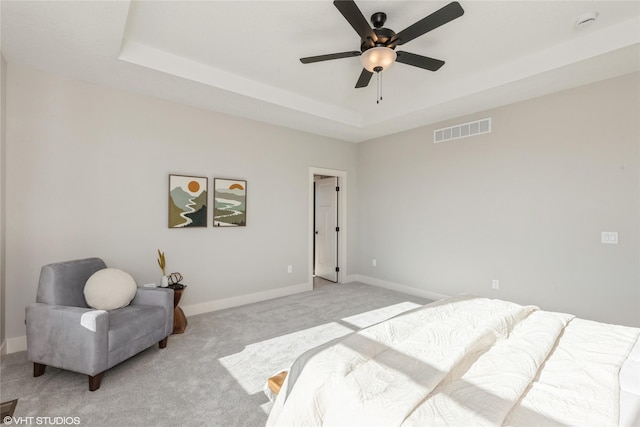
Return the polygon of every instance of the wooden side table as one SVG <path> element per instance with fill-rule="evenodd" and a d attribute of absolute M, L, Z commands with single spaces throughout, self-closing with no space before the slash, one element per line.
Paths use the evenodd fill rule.
<path fill-rule="evenodd" d="M 185 315 L 182 309 L 178 305 L 183 293 L 187 286 L 180 284 L 173 284 L 168 286 L 170 288 L 174 290 L 174 309 L 173 330 L 173 334 L 180 334 L 184 333 L 188 323 Z"/>

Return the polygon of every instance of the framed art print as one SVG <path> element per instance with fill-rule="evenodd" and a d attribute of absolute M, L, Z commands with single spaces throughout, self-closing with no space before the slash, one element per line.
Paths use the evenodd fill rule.
<path fill-rule="evenodd" d="M 233 227 L 246 226 L 246 220 L 247 182 L 243 180 L 221 179 L 216 178 L 214 181 L 214 208 L 213 227 Z"/>
<path fill-rule="evenodd" d="M 169 219 L 168 224 L 169 228 L 206 227 L 208 215 L 207 206 L 208 194 L 207 190 L 208 184 L 208 178 L 203 177 L 176 175 L 169 175 Z"/>

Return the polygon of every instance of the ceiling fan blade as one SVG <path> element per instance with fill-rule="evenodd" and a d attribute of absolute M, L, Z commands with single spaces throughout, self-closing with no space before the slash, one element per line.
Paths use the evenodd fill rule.
<path fill-rule="evenodd" d="M 367 20 L 353 0 L 335 0 L 333 3 L 340 12 L 363 40 L 368 40 L 371 48 L 377 40 L 377 36 L 372 29 Z"/>
<path fill-rule="evenodd" d="M 373 74 L 373 73 L 364 68 L 363 69 L 360 76 L 359 77 L 357 82 L 355 88 L 360 88 L 368 86 L 369 83 Z"/>
<path fill-rule="evenodd" d="M 411 53 L 402 51 L 398 51 L 397 54 L 396 62 L 398 62 L 432 71 L 436 71 L 446 63 L 444 61 Z"/>
<path fill-rule="evenodd" d="M 457 2 L 452 2 L 396 34 L 387 45 L 389 47 L 394 47 L 408 42 L 463 15 L 464 11 L 460 4 Z"/>
<path fill-rule="evenodd" d="M 323 55 L 315 56 L 310 57 L 300 58 L 300 61 L 304 64 L 336 59 L 346 58 L 351 57 L 360 56 L 362 52 L 356 51 L 351 51 L 345 52 Z"/>

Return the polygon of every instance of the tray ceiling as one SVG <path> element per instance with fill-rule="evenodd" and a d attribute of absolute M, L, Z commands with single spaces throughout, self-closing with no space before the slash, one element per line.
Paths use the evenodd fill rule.
<path fill-rule="evenodd" d="M 7 61 L 73 78 L 353 142 L 358 142 L 639 70 L 640 66 L 640 1 L 495 1 L 460 1 L 465 15 L 404 45 L 402 50 L 444 60 L 446 64 L 436 73 L 398 63 L 382 73 L 383 102 L 376 104 L 376 76 L 367 88 L 354 89 L 362 67 L 357 57 L 303 65 L 298 58 L 359 49 L 359 37 L 330 1 L 88 1 L 1 1 L 1 48 Z M 358 1 L 358 5 L 366 17 L 383 10 L 388 16 L 385 26 L 398 32 L 448 3 L 439 1 Z M 586 12 L 596 12 L 600 15 L 594 23 L 577 28 L 575 21 Z"/>

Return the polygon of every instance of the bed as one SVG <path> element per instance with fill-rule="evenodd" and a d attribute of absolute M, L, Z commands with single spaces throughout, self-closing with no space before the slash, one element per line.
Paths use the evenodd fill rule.
<path fill-rule="evenodd" d="M 505 301 L 462 295 L 422 306 L 323 345 L 301 355 L 291 367 L 268 418 L 267 426 L 427 426 L 507 425 L 514 426 L 573 425 L 578 426 L 640 426 L 640 329 L 585 320 L 568 314 L 544 311 L 534 306 L 523 306 Z"/>

